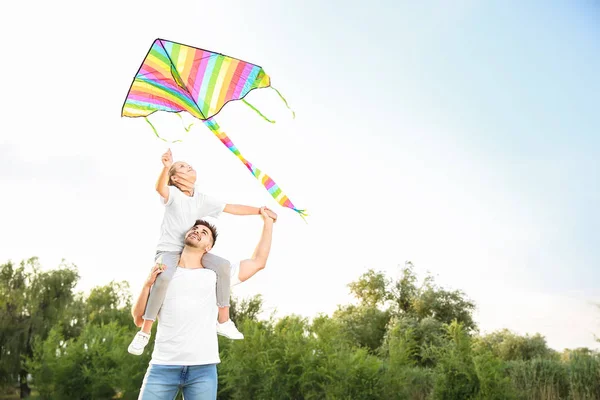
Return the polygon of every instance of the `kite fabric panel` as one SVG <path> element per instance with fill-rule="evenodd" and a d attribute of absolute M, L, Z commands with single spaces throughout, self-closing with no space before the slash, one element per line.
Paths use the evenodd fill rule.
<path fill-rule="evenodd" d="M 137 74 L 131 87 L 124 105 L 122 115 L 129 117 L 147 116 L 157 111 L 181 112 L 186 111 L 198 119 L 205 120 L 217 114 L 228 101 L 241 99 L 254 89 L 270 87 L 270 78 L 261 67 L 250 63 L 217 53 L 192 47 L 169 41 L 158 39 L 154 42 Z"/>
<path fill-rule="evenodd" d="M 213 52 L 161 39 L 156 39 L 147 54 L 131 86 L 122 109 L 122 117 L 146 117 L 155 112 L 162 111 L 178 113 L 184 111 L 203 121 L 207 126 L 243 163 L 281 205 L 293 209 L 302 217 L 306 216 L 305 210 L 296 208 L 274 181 L 244 158 L 226 134 L 220 131 L 219 126 L 212 118 L 229 102 L 235 100 L 242 100 L 266 120 L 272 122 L 243 99 L 253 89 L 271 87 L 269 77 L 261 67 L 244 61 Z M 288 107 L 287 101 L 275 90 Z M 158 135 L 152 124 L 146 119 L 154 131 Z"/>

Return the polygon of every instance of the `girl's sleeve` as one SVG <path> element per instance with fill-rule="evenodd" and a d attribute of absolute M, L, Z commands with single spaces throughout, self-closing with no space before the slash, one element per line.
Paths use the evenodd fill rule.
<path fill-rule="evenodd" d="M 175 187 L 173 186 L 168 186 L 169 193 L 169 197 L 167 201 L 165 202 L 165 198 L 159 195 L 159 197 L 161 204 L 165 206 L 169 206 L 174 202 L 175 198 L 179 193 L 176 193 L 180 191 Z"/>
<path fill-rule="evenodd" d="M 206 195 L 202 194 L 200 197 L 199 211 L 200 215 L 217 218 L 221 215 L 226 205 L 226 203 L 219 200 L 213 197 Z"/>

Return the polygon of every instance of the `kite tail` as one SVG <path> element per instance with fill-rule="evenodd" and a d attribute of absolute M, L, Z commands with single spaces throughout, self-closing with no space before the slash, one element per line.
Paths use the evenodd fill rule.
<path fill-rule="evenodd" d="M 170 142 L 169 141 L 161 137 L 154 126 L 147 117 L 144 117 L 144 118 L 148 124 L 149 124 L 157 138 L 158 138 L 163 141 L 168 143 Z M 176 141 L 172 141 L 169 143 L 175 143 L 183 141 L 181 140 L 174 140 Z"/>
<path fill-rule="evenodd" d="M 194 124 L 193 123 L 189 124 L 186 128 L 185 122 L 182 116 L 178 111 L 177 113 L 176 113 L 181 120 L 184 128 L 186 132 L 189 132 L 191 128 Z"/>
<path fill-rule="evenodd" d="M 306 223 L 307 210 L 302 210 L 295 207 L 288 197 L 284 194 L 277 184 L 266 174 L 259 169 L 252 165 L 249 161 L 244 158 L 228 136 L 223 132 L 220 129 L 219 125 L 211 118 L 204 121 L 207 126 L 217 137 L 248 169 L 263 185 L 275 200 L 281 205 L 289 208 L 297 212 L 303 219 Z"/>
<path fill-rule="evenodd" d="M 274 124 L 276 121 L 270 119 L 263 114 L 255 107 L 244 99 L 242 99 L 243 104 L 244 103 L 253 110 L 264 119 L 268 122 Z"/>
<path fill-rule="evenodd" d="M 293 117 L 295 120 L 295 113 L 290 107 L 287 101 L 283 96 L 277 89 L 272 86 L 270 86 L 279 96 L 283 101 L 288 109 L 292 112 Z"/>

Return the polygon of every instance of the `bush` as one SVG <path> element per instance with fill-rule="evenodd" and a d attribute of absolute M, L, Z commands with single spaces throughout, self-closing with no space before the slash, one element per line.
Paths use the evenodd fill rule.
<path fill-rule="evenodd" d="M 538 358 L 526 361 L 514 361 L 508 362 L 508 373 L 515 388 L 520 392 L 520 396 L 525 399 L 540 399 L 555 400 L 567 398 L 569 391 L 568 366 L 560 361 Z"/>
<path fill-rule="evenodd" d="M 570 352 L 569 359 L 568 369 L 571 398 L 575 400 L 585 400 L 600 399 L 600 356 L 587 350 Z"/>
<path fill-rule="evenodd" d="M 479 394 L 480 384 L 475 368 L 471 352 L 471 341 L 469 336 L 465 331 L 462 325 L 454 320 L 447 328 L 447 335 L 450 340 L 448 345 L 438 350 L 437 364 L 435 370 L 435 381 L 433 395 L 435 399 L 449 400 L 460 399 L 473 399 Z"/>
<path fill-rule="evenodd" d="M 118 394 L 125 399 L 136 399 L 151 353 L 151 347 L 140 357 L 130 355 L 126 349 L 135 332 L 129 327 L 120 326 L 114 322 L 106 325 L 88 324 L 77 339 L 64 340 L 58 329 L 52 329 L 47 339 L 34 345 L 34 359 L 28 363 L 33 375 L 33 383 L 39 392 L 42 399 L 72 399 L 76 393 L 78 399 L 108 399 Z"/>
<path fill-rule="evenodd" d="M 474 355 L 473 359 L 477 376 L 479 381 L 479 393 L 477 398 L 483 400 L 508 400 L 517 398 L 517 394 L 506 372 L 506 365 L 489 351 L 485 351 Z"/>

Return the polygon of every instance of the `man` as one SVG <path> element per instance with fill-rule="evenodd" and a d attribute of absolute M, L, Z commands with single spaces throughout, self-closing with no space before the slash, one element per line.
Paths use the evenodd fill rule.
<path fill-rule="evenodd" d="M 177 269 L 168 288 L 164 302 L 158 316 L 158 327 L 154 350 L 140 393 L 139 399 L 173 400 L 180 388 L 186 400 L 201 400 L 216 399 L 217 389 L 217 375 L 216 364 L 220 362 L 216 329 L 216 323 L 218 311 L 216 303 L 216 276 L 214 272 L 203 268 L 201 262 L 202 256 L 212 248 L 217 237 L 217 233 L 215 227 L 203 220 L 198 220 L 185 236 L 184 246 Z M 231 286 L 245 281 L 265 267 L 270 250 L 274 220 L 265 208 L 261 208 L 261 213 L 264 223 L 261 237 L 252 257 L 231 266 Z M 153 269 L 144 286 L 131 312 L 135 323 L 138 327 L 143 323 L 142 319 L 150 288 L 161 270 L 157 264 Z"/>

